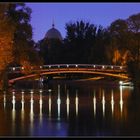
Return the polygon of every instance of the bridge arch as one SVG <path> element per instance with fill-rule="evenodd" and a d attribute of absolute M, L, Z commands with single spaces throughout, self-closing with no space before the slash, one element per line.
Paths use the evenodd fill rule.
<path fill-rule="evenodd" d="M 32 74 L 24 76 L 23 76 L 9 80 L 10 85 L 11 84 L 17 81 L 30 78 L 36 77 L 40 75 L 48 75 L 57 74 L 66 73 L 64 74 L 71 73 L 79 73 L 90 74 L 94 74 L 107 76 L 120 78 L 124 79 L 128 79 L 128 76 L 126 75 L 119 74 L 108 72 L 101 71 L 97 71 L 83 70 L 81 69 L 75 70 L 65 69 L 67 70 L 62 70 L 52 71 L 54 70 L 50 71 L 44 71 L 43 73 L 43 71 L 39 74 Z"/>

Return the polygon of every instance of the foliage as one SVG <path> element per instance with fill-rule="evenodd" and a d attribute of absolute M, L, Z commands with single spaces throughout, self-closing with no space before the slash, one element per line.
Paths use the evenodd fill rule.
<path fill-rule="evenodd" d="M 6 72 L 8 65 L 12 62 L 14 58 L 13 53 L 13 45 L 14 33 L 15 29 L 12 23 L 8 17 L 5 13 L 5 11 L 7 11 L 9 7 L 9 5 L 0 5 L 0 89 L 4 87 L 6 88 L 7 86 L 7 77 Z"/>
<path fill-rule="evenodd" d="M 40 63 L 40 60 L 38 59 L 38 55 L 34 47 L 35 45 L 34 41 L 32 39 L 32 27 L 30 23 L 29 24 L 30 20 L 31 9 L 27 7 L 26 7 L 24 3 L 8 3 L 4 4 L 1 4 L 0 7 L 0 47 L 1 51 L 0 62 L 0 74 L 2 75 L 1 80 L 1 88 L 5 87 L 5 84 L 7 88 L 8 83 L 7 78 L 7 74 L 8 66 L 12 64 L 21 65 L 25 66 L 25 64 L 32 65 L 36 65 Z"/>
<path fill-rule="evenodd" d="M 126 65 L 127 65 L 128 73 L 135 85 L 140 85 L 140 74 L 139 76 L 140 70 L 140 31 L 140 13 L 133 15 L 131 15 L 128 19 L 124 20 L 119 19 L 111 23 L 111 24 L 108 30 L 111 36 L 110 39 L 109 47 L 108 48 L 114 53 L 109 53 L 108 58 L 113 61 L 112 62 L 113 64 Z M 110 55 L 112 56 L 109 56 Z"/>
<path fill-rule="evenodd" d="M 74 23 L 67 23 L 66 26 L 67 33 L 65 41 L 65 45 L 67 48 L 66 59 L 68 59 L 68 62 L 73 63 L 104 63 L 105 59 L 104 48 L 105 50 L 104 42 L 105 44 L 105 36 L 104 36 L 106 32 L 101 26 L 97 27 L 97 26 L 88 22 L 85 22 L 81 20 Z"/>

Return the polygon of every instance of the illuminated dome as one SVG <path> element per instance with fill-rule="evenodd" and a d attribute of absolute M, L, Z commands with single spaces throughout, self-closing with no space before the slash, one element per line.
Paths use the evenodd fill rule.
<path fill-rule="evenodd" d="M 61 34 L 58 30 L 54 28 L 54 24 L 52 24 L 52 28 L 48 30 L 45 36 L 45 38 L 50 39 L 58 39 L 62 41 L 63 39 Z"/>

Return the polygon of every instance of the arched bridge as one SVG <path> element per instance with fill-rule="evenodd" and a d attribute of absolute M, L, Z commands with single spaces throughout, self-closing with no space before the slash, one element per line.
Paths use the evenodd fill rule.
<path fill-rule="evenodd" d="M 31 67 L 32 73 L 32 74 L 27 75 L 12 79 L 9 80 L 9 83 L 14 83 L 16 81 L 28 78 L 30 78 L 34 77 L 38 75 L 46 75 L 62 73 L 79 73 L 92 74 L 96 74 L 115 77 L 121 78 L 128 79 L 128 76 L 126 74 L 126 67 L 124 66 L 108 65 L 104 65 L 86 64 L 56 64 L 54 65 L 44 65 L 37 68 Z M 10 67 L 9 69 L 9 73 L 22 73 L 24 71 L 24 67 Z"/>

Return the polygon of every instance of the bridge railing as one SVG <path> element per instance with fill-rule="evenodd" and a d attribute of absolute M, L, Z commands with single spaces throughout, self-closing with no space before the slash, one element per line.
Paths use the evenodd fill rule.
<path fill-rule="evenodd" d="M 56 70 L 67 69 L 74 68 L 75 70 L 77 69 L 78 71 L 78 69 L 93 70 L 108 70 L 113 71 L 117 70 L 124 71 L 126 70 L 126 66 L 122 66 L 110 65 L 105 65 L 89 64 L 54 64 L 52 65 L 44 65 L 37 67 L 31 67 L 32 71 L 38 71 L 45 70 L 49 70 L 58 69 Z M 24 69 L 24 67 L 10 67 L 9 70 L 10 73 L 18 72 L 22 72 Z"/>

